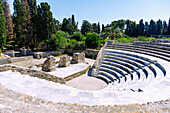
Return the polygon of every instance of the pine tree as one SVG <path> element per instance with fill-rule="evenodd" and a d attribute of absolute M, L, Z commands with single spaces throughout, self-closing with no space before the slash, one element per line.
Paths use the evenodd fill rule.
<path fill-rule="evenodd" d="M 5 0 L 2 2 L 4 15 L 5 20 L 5 24 L 7 39 L 7 41 L 13 38 L 13 25 L 11 16 L 10 12 L 9 5 L 6 0 Z"/>
<path fill-rule="evenodd" d="M 2 0 L 0 0 L 0 49 L 3 49 L 4 45 L 5 47 L 6 41 L 6 36 L 5 25 L 5 21 L 3 11 L 2 4 Z"/>

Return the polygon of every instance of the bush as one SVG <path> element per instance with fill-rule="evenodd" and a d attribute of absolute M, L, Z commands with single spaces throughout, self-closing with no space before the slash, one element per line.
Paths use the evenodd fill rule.
<path fill-rule="evenodd" d="M 71 37 L 72 39 L 76 39 L 77 41 L 81 41 L 83 37 L 84 36 L 80 33 L 82 32 L 74 32 Z"/>
<path fill-rule="evenodd" d="M 87 33 L 87 37 L 85 41 L 86 46 L 89 48 L 94 48 L 92 49 L 98 48 L 100 44 L 100 40 L 97 34 L 98 33 Z"/>
<path fill-rule="evenodd" d="M 65 36 L 66 33 L 62 31 L 57 31 L 55 35 L 54 33 L 51 37 L 51 38 L 48 43 L 49 43 L 51 49 L 56 50 L 62 49 L 66 47 L 64 46 L 67 46 L 67 38 Z"/>

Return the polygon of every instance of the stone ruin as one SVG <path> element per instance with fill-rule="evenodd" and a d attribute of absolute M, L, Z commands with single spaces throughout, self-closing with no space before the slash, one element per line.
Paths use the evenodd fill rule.
<path fill-rule="evenodd" d="M 85 62 L 85 53 L 83 52 L 79 53 L 74 53 L 73 56 L 72 63 L 78 63 Z"/>
<path fill-rule="evenodd" d="M 62 56 L 61 58 L 60 56 L 59 67 L 65 67 L 70 66 L 70 57 L 68 56 Z"/>
<path fill-rule="evenodd" d="M 56 70 L 56 64 L 54 56 L 50 56 L 48 57 L 47 58 L 47 59 L 44 63 L 42 67 L 42 71 L 46 71 L 51 72 Z"/>

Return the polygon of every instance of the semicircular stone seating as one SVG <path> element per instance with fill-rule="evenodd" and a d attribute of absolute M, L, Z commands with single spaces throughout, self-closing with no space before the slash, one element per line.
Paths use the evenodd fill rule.
<path fill-rule="evenodd" d="M 158 40 L 154 39 L 156 40 L 151 40 L 148 42 L 143 42 L 137 41 L 132 44 L 114 43 L 110 40 L 106 41 L 106 42 L 100 62 L 99 66 L 97 68 L 96 72 L 94 76 L 100 79 L 105 81 L 108 84 L 118 85 L 121 84 L 132 84 L 138 82 L 143 82 L 148 80 L 149 78 L 149 81 L 153 80 L 156 78 L 166 77 L 166 71 L 163 65 L 160 64 L 157 60 L 153 60 L 145 56 L 149 56 L 170 62 L 170 40 Z M 139 53 L 137 54 L 134 53 Z"/>

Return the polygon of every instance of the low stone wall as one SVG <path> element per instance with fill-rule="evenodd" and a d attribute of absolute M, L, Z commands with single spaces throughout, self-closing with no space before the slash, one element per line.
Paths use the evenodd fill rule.
<path fill-rule="evenodd" d="M 37 78 L 43 79 L 57 83 L 64 84 L 65 84 L 65 80 L 62 78 L 60 78 L 56 76 L 48 74 L 48 73 L 35 70 L 27 68 L 17 66 L 11 65 L 1 65 L 0 68 L 0 70 L 4 70 L 2 71 L 8 70 L 12 70 L 14 72 L 20 72 L 21 74 L 30 75 L 32 77 L 39 77 Z"/>
<path fill-rule="evenodd" d="M 88 56 L 97 56 L 100 50 L 90 49 L 86 49 L 85 51 L 85 55 Z"/>
<path fill-rule="evenodd" d="M 4 58 L 0 58 L 0 65 L 10 63 L 12 63 L 12 59 L 10 57 L 6 57 Z"/>
<path fill-rule="evenodd" d="M 149 42 L 156 43 L 170 43 L 170 40 L 158 39 L 150 39 Z"/>
<path fill-rule="evenodd" d="M 50 51 L 42 52 L 38 53 L 39 52 L 34 52 L 32 53 L 35 57 L 37 53 L 40 54 L 42 58 L 43 57 L 47 57 L 51 55 L 55 56 L 57 54 L 63 54 L 65 52 L 63 50 L 59 51 Z"/>
<path fill-rule="evenodd" d="M 65 81 L 69 81 L 73 79 L 82 75 L 83 74 L 84 74 L 89 70 L 90 66 L 87 67 L 87 68 L 79 72 L 73 74 L 64 78 Z"/>
<path fill-rule="evenodd" d="M 81 50 L 77 50 L 67 49 L 66 48 L 65 53 L 70 54 L 77 53 L 78 52 L 79 53 L 84 52 L 86 56 L 97 56 L 99 51 L 100 50 L 93 49 L 89 49 Z"/>

